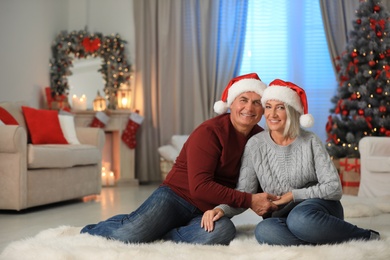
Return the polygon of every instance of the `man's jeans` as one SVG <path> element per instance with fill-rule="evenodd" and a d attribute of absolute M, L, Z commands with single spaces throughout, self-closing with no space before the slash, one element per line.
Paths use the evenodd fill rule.
<path fill-rule="evenodd" d="M 129 214 L 123 214 L 114 216 L 97 224 L 88 225 L 81 230 L 81 233 L 87 233 L 121 241 L 128 243 L 140 243 L 149 242 L 160 239 L 170 240 L 176 242 L 182 242 L 202 244 L 219 244 L 228 245 L 235 236 L 236 230 L 234 225 L 230 219 L 226 217 L 222 218 L 215 223 L 214 231 L 208 232 L 201 228 L 201 220 L 203 213 L 194 206 L 179 196 L 166 186 L 160 186 L 138 209 Z"/>
<path fill-rule="evenodd" d="M 371 233 L 369 230 L 363 229 L 344 221 L 343 209 L 340 202 L 320 199 L 309 199 L 302 202 L 293 208 L 286 218 L 278 218 L 276 217 L 265 219 L 258 224 L 255 230 L 255 237 L 259 243 L 265 243 L 273 245 L 287 245 L 326 244 L 339 243 L 354 239 L 361 239 L 365 240 L 369 239 Z"/>

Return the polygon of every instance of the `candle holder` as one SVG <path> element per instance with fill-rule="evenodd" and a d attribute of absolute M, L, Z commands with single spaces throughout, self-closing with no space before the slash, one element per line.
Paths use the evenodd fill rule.
<path fill-rule="evenodd" d="M 131 89 L 129 85 L 124 83 L 122 83 L 117 91 L 117 108 L 120 109 L 130 109 L 131 107 Z"/>
<path fill-rule="evenodd" d="M 106 108 L 106 102 L 105 98 L 100 95 L 100 91 L 97 91 L 97 95 L 93 102 L 93 110 L 96 111 L 104 111 Z"/>

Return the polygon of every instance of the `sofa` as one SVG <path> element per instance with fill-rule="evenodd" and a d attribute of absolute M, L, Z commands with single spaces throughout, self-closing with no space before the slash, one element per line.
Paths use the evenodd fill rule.
<path fill-rule="evenodd" d="M 102 152 L 105 140 L 104 132 L 101 128 L 83 127 L 74 127 L 74 119 L 71 114 L 60 115 L 56 110 L 41 110 L 29 107 L 23 102 L 0 102 L 0 210 L 14 210 L 18 211 L 29 208 L 68 200 L 81 198 L 88 195 L 101 194 L 101 168 Z M 60 136 L 60 141 L 51 143 L 51 139 L 54 132 Z M 67 125 L 59 118 L 66 118 Z M 36 132 L 43 132 L 38 137 Z M 61 125 L 58 131 L 58 121 Z"/>
<path fill-rule="evenodd" d="M 359 142 L 359 146 L 361 166 L 361 173 L 360 184 L 358 194 L 359 197 L 378 197 L 390 195 L 390 137 L 368 136 L 362 138 Z"/>

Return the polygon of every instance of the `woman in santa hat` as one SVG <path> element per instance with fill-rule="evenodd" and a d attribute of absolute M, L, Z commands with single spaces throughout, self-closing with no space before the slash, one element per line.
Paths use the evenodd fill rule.
<path fill-rule="evenodd" d="M 343 210 L 340 200 L 342 196 L 342 187 L 338 173 L 321 140 L 313 133 L 302 128 L 311 127 L 314 122 L 313 118 L 308 112 L 308 105 L 305 90 L 294 84 L 276 78 L 264 92 L 261 100 L 264 108 L 264 115 L 268 129 L 252 137 L 247 143 L 243 157 L 237 189 L 241 191 L 256 193 L 259 185 L 264 192 L 281 196 L 279 200 L 272 201 L 280 208 L 268 216 L 263 216 L 263 220 L 258 224 L 255 230 L 255 236 L 258 242 L 274 245 L 310 245 L 339 243 L 358 239 L 365 240 L 380 239 L 379 232 L 360 228 L 343 220 Z M 202 224 L 211 232 L 214 222 L 222 216 L 231 217 L 246 210 L 234 208 L 227 205 L 220 205 L 213 210 L 207 211 L 202 220 Z"/>

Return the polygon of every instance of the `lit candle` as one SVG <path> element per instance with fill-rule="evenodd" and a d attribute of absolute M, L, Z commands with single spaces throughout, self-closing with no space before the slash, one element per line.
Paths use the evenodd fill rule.
<path fill-rule="evenodd" d="M 78 100 L 77 95 L 73 95 L 72 98 L 72 105 L 74 110 L 78 110 L 79 108 L 79 104 Z"/>
<path fill-rule="evenodd" d="M 115 184 L 115 177 L 113 172 L 111 170 L 108 177 L 108 186 L 114 186 Z"/>
<path fill-rule="evenodd" d="M 106 172 L 105 167 L 102 167 L 102 171 L 101 178 L 102 186 L 107 186 L 107 176 Z"/>
<path fill-rule="evenodd" d="M 122 101 L 122 107 L 127 107 L 127 98 L 126 97 L 122 97 L 121 103 Z"/>
<path fill-rule="evenodd" d="M 80 104 L 80 108 L 78 109 L 82 110 L 86 110 L 87 108 L 87 103 L 86 105 L 87 100 L 86 96 L 83 94 L 80 98 L 79 102 Z"/>

